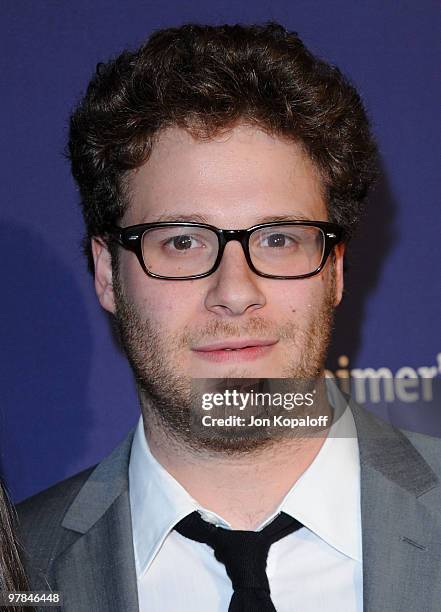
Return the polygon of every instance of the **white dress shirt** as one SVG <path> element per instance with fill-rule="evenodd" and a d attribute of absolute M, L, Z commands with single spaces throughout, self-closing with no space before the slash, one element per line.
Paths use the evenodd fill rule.
<path fill-rule="evenodd" d="M 272 600 L 278 612 L 362 612 L 362 564 L 359 457 L 355 426 L 350 410 L 346 410 L 334 424 L 314 461 L 289 491 L 277 510 L 258 527 L 259 531 L 282 510 L 296 519 L 305 526 L 273 544 L 268 554 L 267 571 Z M 224 565 L 216 560 L 212 547 L 188 539 L 173 530 L 176 523 L 196 509 L 204 519 L 227 528 L 232 528 L 224 519 L 202 507 L 189 494 L 159 463 L 150 452 L 145 437 L 141 417 L 136 431 L 132 447 L 129 470 L 130 503 L 140 612 L 227 612 L 233 590 Z"/>

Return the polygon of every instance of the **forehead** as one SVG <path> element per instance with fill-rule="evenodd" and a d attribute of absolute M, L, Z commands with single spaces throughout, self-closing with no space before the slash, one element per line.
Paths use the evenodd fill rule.
<path fill-rule="evenodd" d="M 130 204 L 124 218 L 124 225 L 155 221 L 164 218 L 202 216 L 210 223 L 224 228 L 249 226 L 257 222 L 259 218 L 287 216 L 326 221 L 327 215 L 320 178 L 313 164 L 299 144 L 269 134 L 255 127 L 240 125 L 211 139 L 194 138 L 187 130 L 175 127 L 162 131 L 153 147 L 149 160 L 141 167 L 131 172 L 129 179 Z"/>

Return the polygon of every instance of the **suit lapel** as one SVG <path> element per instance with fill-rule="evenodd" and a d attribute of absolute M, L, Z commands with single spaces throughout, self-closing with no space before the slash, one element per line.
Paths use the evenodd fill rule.
<path fill-rule="evenodd" d="M 441 598 L 441 523 L 439 511 L 431 502 L 434 492 L 438 493 L 439 482 L 433 471 L 406 437 L 399 431 L 383 423 L 356 406 L 351 404 L 356 424 L 360 451 L 361 483 L 361 507 L 363 554 L 363 572 L 364 612 L 407 612 L 436 610 Z"/>
<path fill-rule="evenodd" d="M 53 565 L 54 587 L 63 592 L 63 611 L 70 612 L 138 612 L 137 586 L 132 537 L 131 520 L 128 487 L 128 466 L 133 433 L 131 433 L 119 447 L 95 469 L 82 488 L 67 512 L 62 524 L 64 528 L 77 533 L 78 537 L 71 546 L 56 558 Z"/>

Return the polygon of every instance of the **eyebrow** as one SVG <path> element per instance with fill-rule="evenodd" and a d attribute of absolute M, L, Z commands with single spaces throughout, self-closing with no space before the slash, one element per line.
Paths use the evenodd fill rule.
<path fill-rule="evenodd" d="M 171 221 L 184 222 L 197 222 L 207 224 L 211 224 L 205 216 L 198 213 L 194 213 L 192 214 L 162 214 L 154 221 L 159 222 L 167 222 Z M 275 221 L 311 221 L 315 220 L 300 213 L 294 213 L 286 215 L 269 215 L 257 217 L 254 221 L 253 224 L 267 223 Z"/>

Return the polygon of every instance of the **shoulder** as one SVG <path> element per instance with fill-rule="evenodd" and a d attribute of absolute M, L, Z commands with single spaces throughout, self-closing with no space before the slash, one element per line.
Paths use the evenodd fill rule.
<path fill-rule="evenodd" d="M 389 481 L 414 494 L 418 497 L 428 494 L 432 497 L 441 494 L 441 440 L 438 438 L 397 428 L 351 401 L 351 407 L 356 425 L 361 467 L 373 469 L 387 478 L 384 482 Z"/>
<path fill-rule="evenodd" d="M 364 443 L 368 442 L 368 446 L 375 452 L 384 447 L 385 453 L 390 453 L 391 449 L 414 450 L 423 458 L 436 474 L 441 474 L 441 438 L 420 433 L 397 427 L 390 422 L 385 420 L 374 414 L 370 411 L 350 400 L 349 405 L 355 421 L 358 436 Z"/>
<path fill-rule="evenodd" d="M 54 485 L 49 488 L 30 497 L 19 503 L 16 507 L 19 521 L 20 530 L 25 534 L 29 529 L 33 531 L 37 529 L 44 531 L 53 529 L 56 525 L 61 523 L 64 515 L 72 502 L 85 482 L 93 471 L 95 466 L 87 469 L 73 476 Z"/>
<path fill-rule="evenodd" d="M 441 478 L 441 438 L 415 432 L 405 430 L 401 430 L 403 434 L 407 437 L 410 442 L 419 453 L 425 460 L 436 474 Z"/>
<path fill-rule="evenodd" d="M 25 500 L 17 505 L 18 525 L 18 533 L 27 561 L 27 568 L 32 577 L 46 575 L 49 567 L 55 559 L 65 551 L 101 517 L 113 502 L 128 485 L 128 466 L 133 435 L 131 430 L 118 446 L 98 464 L 83 471 Z"/>
<path fill-rule="evenodd" d="M 131 447 L 134 433 L 132 429 L 113 451 L 98 464 L 54 485 L 47 489 L 23 501 L 16 506 L 21 529 L 25 536 L 27 532 L 50 531 L 61 524 L 66 513 L 85 485 L 98 482 L 100 486 L 99 494 L 113 488 L 115 479 L 127 480 L 127 473 Z"/>
<path fill-rule="evenodd" d="M 59 551 L 67 548 L 71 543 L 71 533 L 62 527 L 63 518 L 78 493 L 95 468 L 91 467 L 19 503 L 16 508 L 18 522 L 17 522 L 19 538 L 24 551 L 27 567 L 32 583 L 36 580 L 35 573 L 44 575 L 49 562 Z"/>

